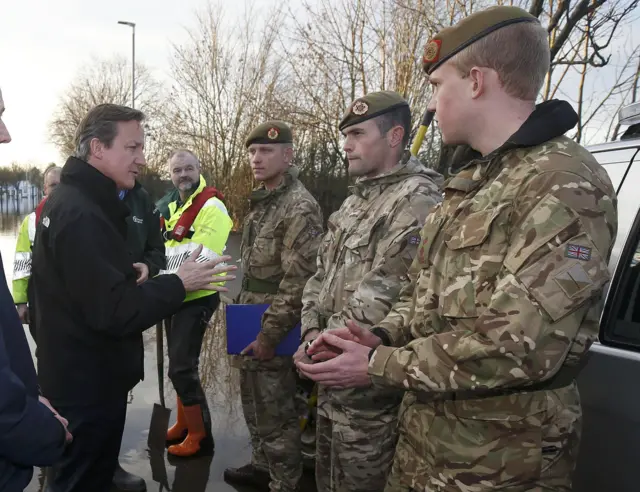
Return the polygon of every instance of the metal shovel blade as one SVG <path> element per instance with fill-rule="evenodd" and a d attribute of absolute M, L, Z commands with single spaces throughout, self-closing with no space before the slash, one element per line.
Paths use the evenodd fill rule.
<path fill-rule="evenodd" d="M 166 435 L 169 425 L 171 409 L 166 408 L 164 396 L 164 359 L 162 323 L 156 324 L 157 354 L 158 382 L 160 404 L 155 403 L 153 407 L 147 443 L 150 450 L 164 450 L 166 445 Z M 169 319 L 164 322 L 169 323 Z"/>
<path fill-rule="evenodd" d="M 151 419 L 148 437 L 148 447 L 152 450 L 164 450 L 166 446 L 166 437 L 170 419 L 171 410 L 157 403 L 154 403 Z"/>

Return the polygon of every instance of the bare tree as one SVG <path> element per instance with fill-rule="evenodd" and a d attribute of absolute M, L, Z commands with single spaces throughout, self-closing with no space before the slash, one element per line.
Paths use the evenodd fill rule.
<path fill-rule="evenodd" d="M 496 3 L 517 5 L 525 9 L 538 18 L 548 31 L 551 57 L 551 66 L 541 96 L 542 101 L 554 98 L 559 94 L 574 103 L 581 119 L 574 138 L 579 141 L 584 140 L 587 127 L 603 127 L 602 122 L 615 117 L 614 108 L 631 86 L 632 72 L 633 67 L 628 60 L 635 57 L 638 52 L 637 46 L 627 57 L 619 57 L 623 63 L 612 63 L 612 57 L 620 50 L 614 49 L 624 31 L 637 16 L 639 0 L 581 0 L 574 2 L 563 0 L 500 0 L 496 2 L 487 0 L 432 0 L 429 8 L 413 5 L 409 0 L 396 0 L 397 4 L 410 11 L 417 17 L 421 17 L 425 25 L 434 26 L 438 29 L 451 25 L 462 17 Z M 602 87 L 595 88 L 596 81 L 605 78 L 611 82 Z"/>
<path fill-rule="evenodd" d="M 631 80 L 629 59 L 635 57 L 639 50 L 635 46 L 628 57 L 618 56 L 623 63 L 612 63 L 612 55 L 619 51 L 614 48 L 624 30 L 635 18 L 638 0 L 619 0 L 606 2 L 602 0 L 582 0 L 576 3 L 559 0 L 533 0 L 528 8 L 531 13 L 538 16 L 546 26 L 550 36 L 551 66 L 542 95 L 543 99 L 554 99 L 558 94 L 574 103 L 580 117 L 580 121 L 573 137 L 578 141 L 588 140 L 586 130 L 591 129 L 590 135 L 601 133 L 592 130 L 602 127 L 605 122 L 615 117 L 615 107 L 619 105 L 621 94 L 626 93 Z M 600 79 L 606 79 L 607 83 L 595 88 Z"/>
<path fill-rule="evenodd" d="M 637 102 L 640 94 L 640 53 L 636 57 L 637 61 L 635 71 L 625 94 L 621 98 L 616 111 L 617 114 L 623 106 L 627 104 L 631 104 Z M 612 119 L 610 123 L 607 135 L 610 135 L 610 140 L 617 140 L 621 126 L 621 125 L 619 120 Z M 639 51 L 637 46 L 635 52 Z M 629 58 L 629 62 L 633 59 Z"/>
<path fill-rule="evenodd" d="M 421 66 L 422 48 L 436 32 L 470 14 L 495 3 L 517 4 L 538 17 L 549 33 L 551 67 L 540 98 L 544 100 L 560 96 L 573 102 L 581 118 L 574 138 L 587 141 L 596 126 L 605 128 L 622 101 L 636 100 L 640 64 L 639 47 L 628 49 L 627 57 L 618 62 L 621 37 L 633 19 L 640 0 L 452 0 L 325 0 L 294 2 L 294 11 L 276 10 L 263 14 L 249 2 L 243 15 L 236 18 L 226 13 L 221 0 L 198 12 L 185 43 L 173 46 L 171 69 L 172 82 L 168 96 L 143 66 L 138 69 L 139 100 L 135 103 L 149 115 L 148 154 L 152 169 L 164 175 L 168 149 L 185 146 L 199 155 L 207 178 L 227 194 L 228 205 L 237 226 L 246 212 L 248 194 L 254 185 L 243 143 L 251 128 L 268 118 L 283 119 L 293 126 L 297 150 L 295 158 L 303 179 L 322 204 L 326 216 L 339 205 L 348 192 L 348 179 L 338 124 L 351 100 L 375 90 L 395 90 L 408 100 L 413 114 L 412 134 L 417 128 L 432 92 Z M 72 150 L 73 135 L 82 115 L 94 104 L 107 101 L 127 104 L 130 97 L 129 69 L 125 60 L 114 59 L 82 72 L 63 97 L 51 126 L 51 137 L 65 155 Z M 466 158 L 468 149 L 442 148 L 439 130 L 435 122 L 426 136 L 418 157 L 446 174 L 455 151 L 455 158 Z M 618 134 L 612 124 L 609 133 Z"/>
<path fill-rule="evenodd" d="M 167 127 L 172 146 L 187 147 L 196 153 L 202 162 L 205 173 L 223 191 L 233 189 L 233 193 L 227 193 L 229 209 L 237 223 L 243 216 L 247 205 L 246 199 L 253 183 L 244 146 L 244 140 L 253 127 L 266 117 L 284 116 L 274 110 L 277 106 L 276 101 L 287 90 L 280 86 L 280 64 L 272 49 L 283 17 L 281 13 L 272 11 L 261 17 L 256 9 L 250 5 L 241 19 L 229 19 L 222 4 L 212 4 L 196 15 L 196 25 L 188 31 L 188 42 L 173 47 L 172 67 L 173 85 L 171 93 Z"/>
<path fill-rule="evenodd" d="M 83 68 L 59 100 L 57 109 L 49 125 L 49 131 L 52 140 L 64 159 L 74 151 L 74 138 L 76 129 L 84 116 L 94 106 L 103 103 L 131 105 L 131 89 L 130 66 L 124 58 L 116 57 L 111 59 L 102 60 Z M 144 65 L 136 65 L 136 107 L 146 113 L 148 123 L 153 125 L 164 118 L 163 109 L 164 103 L 163 88 Z M 147 157 L 152 167 L 164 150 L 158 146 L 165 139 L 154 139 L 148 138 L 146 142 L 147 146 Z"/>
<path fill-rule="evenodd" d="M 347 162 L 344 158 L 338 125 L 349 105 L 353 100 L 372 91 L 393 90 L 404 96 L 412 107 L 414 130 L 418 125 L 430 94 L 428 79 L 422 74 L 421 61 L 422 48 L 433 33 L 434 25 L 424 22 L 424 17 L 415 13 L 430 10 L 430 3 L 425 0 L 409 0 L 401 5 L 391 0 L 322 0 L 299 4 L 299 11 L 290 11 L 289 22 L 281 35 L 280 50 L 287 67 L 286 76 L 297 97 L 288 99 L 287 109 L 296 128 L 300 150 L 298 154 L 304 179 L 313 184 L 313 192 L 322 205 L 326 216 L 338 207 L 348 192 Z M 435 166 L 439 149 L 438 131 L 431 131 L 420 155 L 425 162 Z"/>

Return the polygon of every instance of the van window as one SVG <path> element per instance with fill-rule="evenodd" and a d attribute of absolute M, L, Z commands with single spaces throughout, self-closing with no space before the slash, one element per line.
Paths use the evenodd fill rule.
<path fill-rule="evenodd" d="M 601 328 L 601 343 L 633 349 L 640 351 L 640 212 L 638 212 L 626 243 L 623 248 L 610 288 L 605 308 L 603 312 Z"/>

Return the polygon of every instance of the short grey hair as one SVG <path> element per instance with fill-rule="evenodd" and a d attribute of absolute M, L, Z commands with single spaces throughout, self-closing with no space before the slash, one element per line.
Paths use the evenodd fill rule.
<path fill-rule="evenodd" d="M 43 176 L 43 183 L 47 178 L 51 173 L 55 173 L 59 174 L 63 171 L 61 167 L 56 165 L 51 165 L 53 166 L 50 166 L 44 171 Z"/>
<path fill-rule="evenodd" d="M 200 161 L 195 153 L 187 149 L 174 149 L 171 153 L 167 161 L 169 164 L 174 157 L 183 158 L 189 156 L 193 157 L 195 161 L 198 168 L 202 167 Z"/>
<path fill-rule="evenodd" d="M 83 119 L 76 130 L 75 139 L 75 150 L 73 155 L 78 158 L 87 161 L 90 155 L 91 150 L 90 146 L 93 139 L 96 138 L 108 148 L 110 148 L 118 132 L 117 123 L 121 122 L 136 121 L 140 122 L 144 121 L 145 117 L 144 113 L 138 110 L 125 106 L 113 104 L 101 104 L 92 108 Z"/>

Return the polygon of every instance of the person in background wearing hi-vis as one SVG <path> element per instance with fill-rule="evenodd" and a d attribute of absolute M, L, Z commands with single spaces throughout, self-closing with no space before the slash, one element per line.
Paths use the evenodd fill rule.
<path fill-rule="evenodd" d="M 28 290 L 29 280 L 31 273 L 32 249 L 35 236 L 36 223 L 46 199 L 59 183 L 62 168 L 58 166 L 51 166 L 44 171 L 43 178 L 43 188 L 44 196 L 34 211 L 25 217 L 20 228 L 16 244 L 12 289 L 13 298 L 22 324 L 28 324 L 32 336 L 35 342 L 35 327 L 33 323 L 33 317 L 29 315 L 29 310 L 34 308 L 28 305 L 29 294 Z"/>
<path fill-rule="evenodd" d="M 184 304 L 172 318 L 167 334 L 169 358 L 169 375 L 177 394 L 177 421 L 167 432 L 168 453 L 181 457 L 196 456 L 213 451 L 214 445 L 207 401 L 199 380 L 198 363 L 204 335 L 209 322 L 220 302 L 219 293 L 203 290 L 187 294 Z M 168 269 L 159 273 L 174 273 L 199 245 L 203 245 L 202 256 L 212 259 L 222 255 L 233 223 L 222 200 L 222 194 L 213 187 L 209 187 L 201 173 L 200 162 L 194 154 L 187 150 L 178 150 L 173 152 L 168 161 L 169 171 L 175 189 L 158 202 L 157 207 L 161 215 Z"/>

